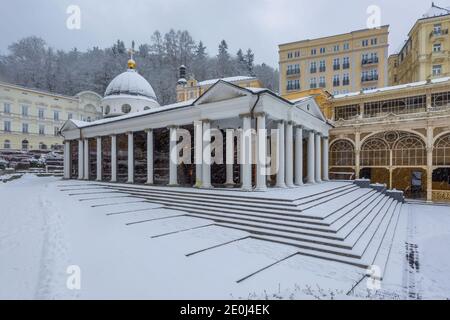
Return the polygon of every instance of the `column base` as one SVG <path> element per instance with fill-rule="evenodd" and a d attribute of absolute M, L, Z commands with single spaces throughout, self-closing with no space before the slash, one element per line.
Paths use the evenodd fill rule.
<path fill-rule="evenodd" d="M 267 192 L 268 190 L 267 186 L 263 187 L 257 187 L 253 190 L 256 192 Z"/>
<path fill-rule="evenodd" d="M 155 184 L 152 182 L 146 182 L 145 185 L 152 186 Z"/>
<path fill-rule="evenodd" d="M 179 184 L 168 184 L 167 187 L 179 187 Z"/>
<path fill-rule="evenodd" d="M 127 181 L 126 184 L 134 184 L 134 181 Z"/>
<path fill-rule="evenodd" d="M 236 184 L 234 183 L 227 183 L 223 186 L 225 186 L 225 188 L 231 188 L 229 189 L 234 188 L 235 188 Z"/>
<path fill-rule="evenodd" d="M 242 186 L 241 191 L 249 192 L 253 191 L 253 187 L 243 187 Z"/>
<path fill-rule="evenodd" d="M 281 185 L 276 185 L 276 188 L 287 188 L 286 184 L 279 184 Z"/>
<path fill-rule="evenodd" d="M 215 188 L 211 185 L 209 186 L 202 186 L 198 189 L 210 190 Z"/>

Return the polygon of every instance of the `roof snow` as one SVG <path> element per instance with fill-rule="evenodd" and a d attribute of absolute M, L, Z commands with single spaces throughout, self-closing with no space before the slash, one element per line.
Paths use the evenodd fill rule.
<path fill-rule="evenodd" d="M 213 79 L 207 80 L 199 82 L 198 85 L 201 86 L 212 85 L 221 80 L 224 81 L 234 83 L 232 82 L 246 81 L 253 80 L 257 79 L 255 77 L 241 76 L 234 76 L 236 77 L 232 77 Z"/>
<path fill-rule="evenodd" d="M 176 103 L 160 107 L 156 107 L 149 110 L 138 112 L 130 113 L 125 115 L 97 120 L 92 122 L 89 122 L 77 120 L 70 120 L 79 128 L 93 126 L 117 121 L 141 116 L 150 114 L 157 113 L 164 111 L 168 111 L 174 109 L 191 106 L 195 100 L 191 99 L 186 101 Z"/>
<path fill-rule="evenodd" d="M 369 94 L 389 91 L 408 88 L 417 87 L 427 85 L 428 81 L 420 81 L 418 82 L 410 83 L 401 85 L 386 87 L 368 90 L 361 91 L 359 92 L 355 92 L 344 94 L 335 95 L 333 99 L 339 99 L 349 97 L 357 96 L 363 94 Z M 442 83 L 445 82 L 450 81 L 450 77 L 446 77 L 442 78 L 433 79 L 429 82 L 432 84 Z"/>
<path fill-rule="evenodd" d="M 447 8 L 436 6 L 433 2 L 432 5 L 430 9 L 421 17 L 424 18 L 430 18 L 439 16 L 446 15 L 450 14 L 450 9 L 448 6 Z"/>

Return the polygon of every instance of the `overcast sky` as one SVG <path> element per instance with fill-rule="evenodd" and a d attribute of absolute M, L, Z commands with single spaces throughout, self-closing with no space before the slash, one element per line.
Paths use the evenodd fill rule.
<path fill-rule="evenodd" d="M 137 44 L 149 41 L 151 35 L 156 29 L 166 33 L 170 28 L 179 29 L 187 29 L 197 41 L 202 40 L 208 48 L 209 54 L 216 54 L 219 40 L 226 39 L 233 54 L 240 48 L 252 48 L 256 54 L 257 63 L 265 62 L 275 67 L 278 61 L 277 45 L 281 43 L 342 33 L 364 28 L 368 17 L 367 8 L 371 5 L 378 5 L 381 10 L 381 25 L 390 24 L 390 52 L 394 51 L 402 44 L 414 22 L 431 6 L 431 1 L 425 0 L 250 0 L 31 0 L 0 0 L 1 17 L 0 22 L 0 53 L 4 54 L 11 43 L 25 36 L 36 35 L 45 39 L 50 46 L 59 49 L 70 49 L 74 47 L 83 50 L 93 46 L 107 47 L 120 38 L 129 46 L 132 39 L 136 40 Z M 68 5 L 78 5 L 81 10 L 81 30 L 69 30 L 66 26 L 67 16 L 66 12 Z M 450 0 L 438 0 L 436 4 L 450 7 Z"/>

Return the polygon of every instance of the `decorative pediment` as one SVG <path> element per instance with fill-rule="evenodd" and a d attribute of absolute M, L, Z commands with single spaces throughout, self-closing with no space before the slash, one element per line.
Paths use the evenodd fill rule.
<path fill-rule="evenodd" d="M 244 88 L 242 88 L 231 83 L 219 80 L 195 101 L 193 105 L 200 105 L 208 103 L 217 102 L 231 99 L 246 96 L 252 95 L 252 92 Z"/>

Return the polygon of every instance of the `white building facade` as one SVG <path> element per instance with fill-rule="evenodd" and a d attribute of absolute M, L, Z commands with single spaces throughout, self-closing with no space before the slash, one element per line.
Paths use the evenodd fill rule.
<path fill-rule="evenodd" d="M 61 131 L 65 141 L 65 178 L 88 180 L 206 188 L 234 187 L 249 191 L 263 191 L 270 187 L 286 188 L 311 183 L 318 183 L 328 180 L 328 133 L 331 126 L 324 117 L 313 98 L 307 98 L 294 102 L 286 100 L 266 89 L 242 88 L 224 81 L 219 81 L 197 99 L 166 106 L 153 105 L 146 109 L 88 123 L 68 119 Z M 133 98 L 128 101 L 120 101 L 132 107 L 141 98 L 137 91 L 123 93 Z"/>

